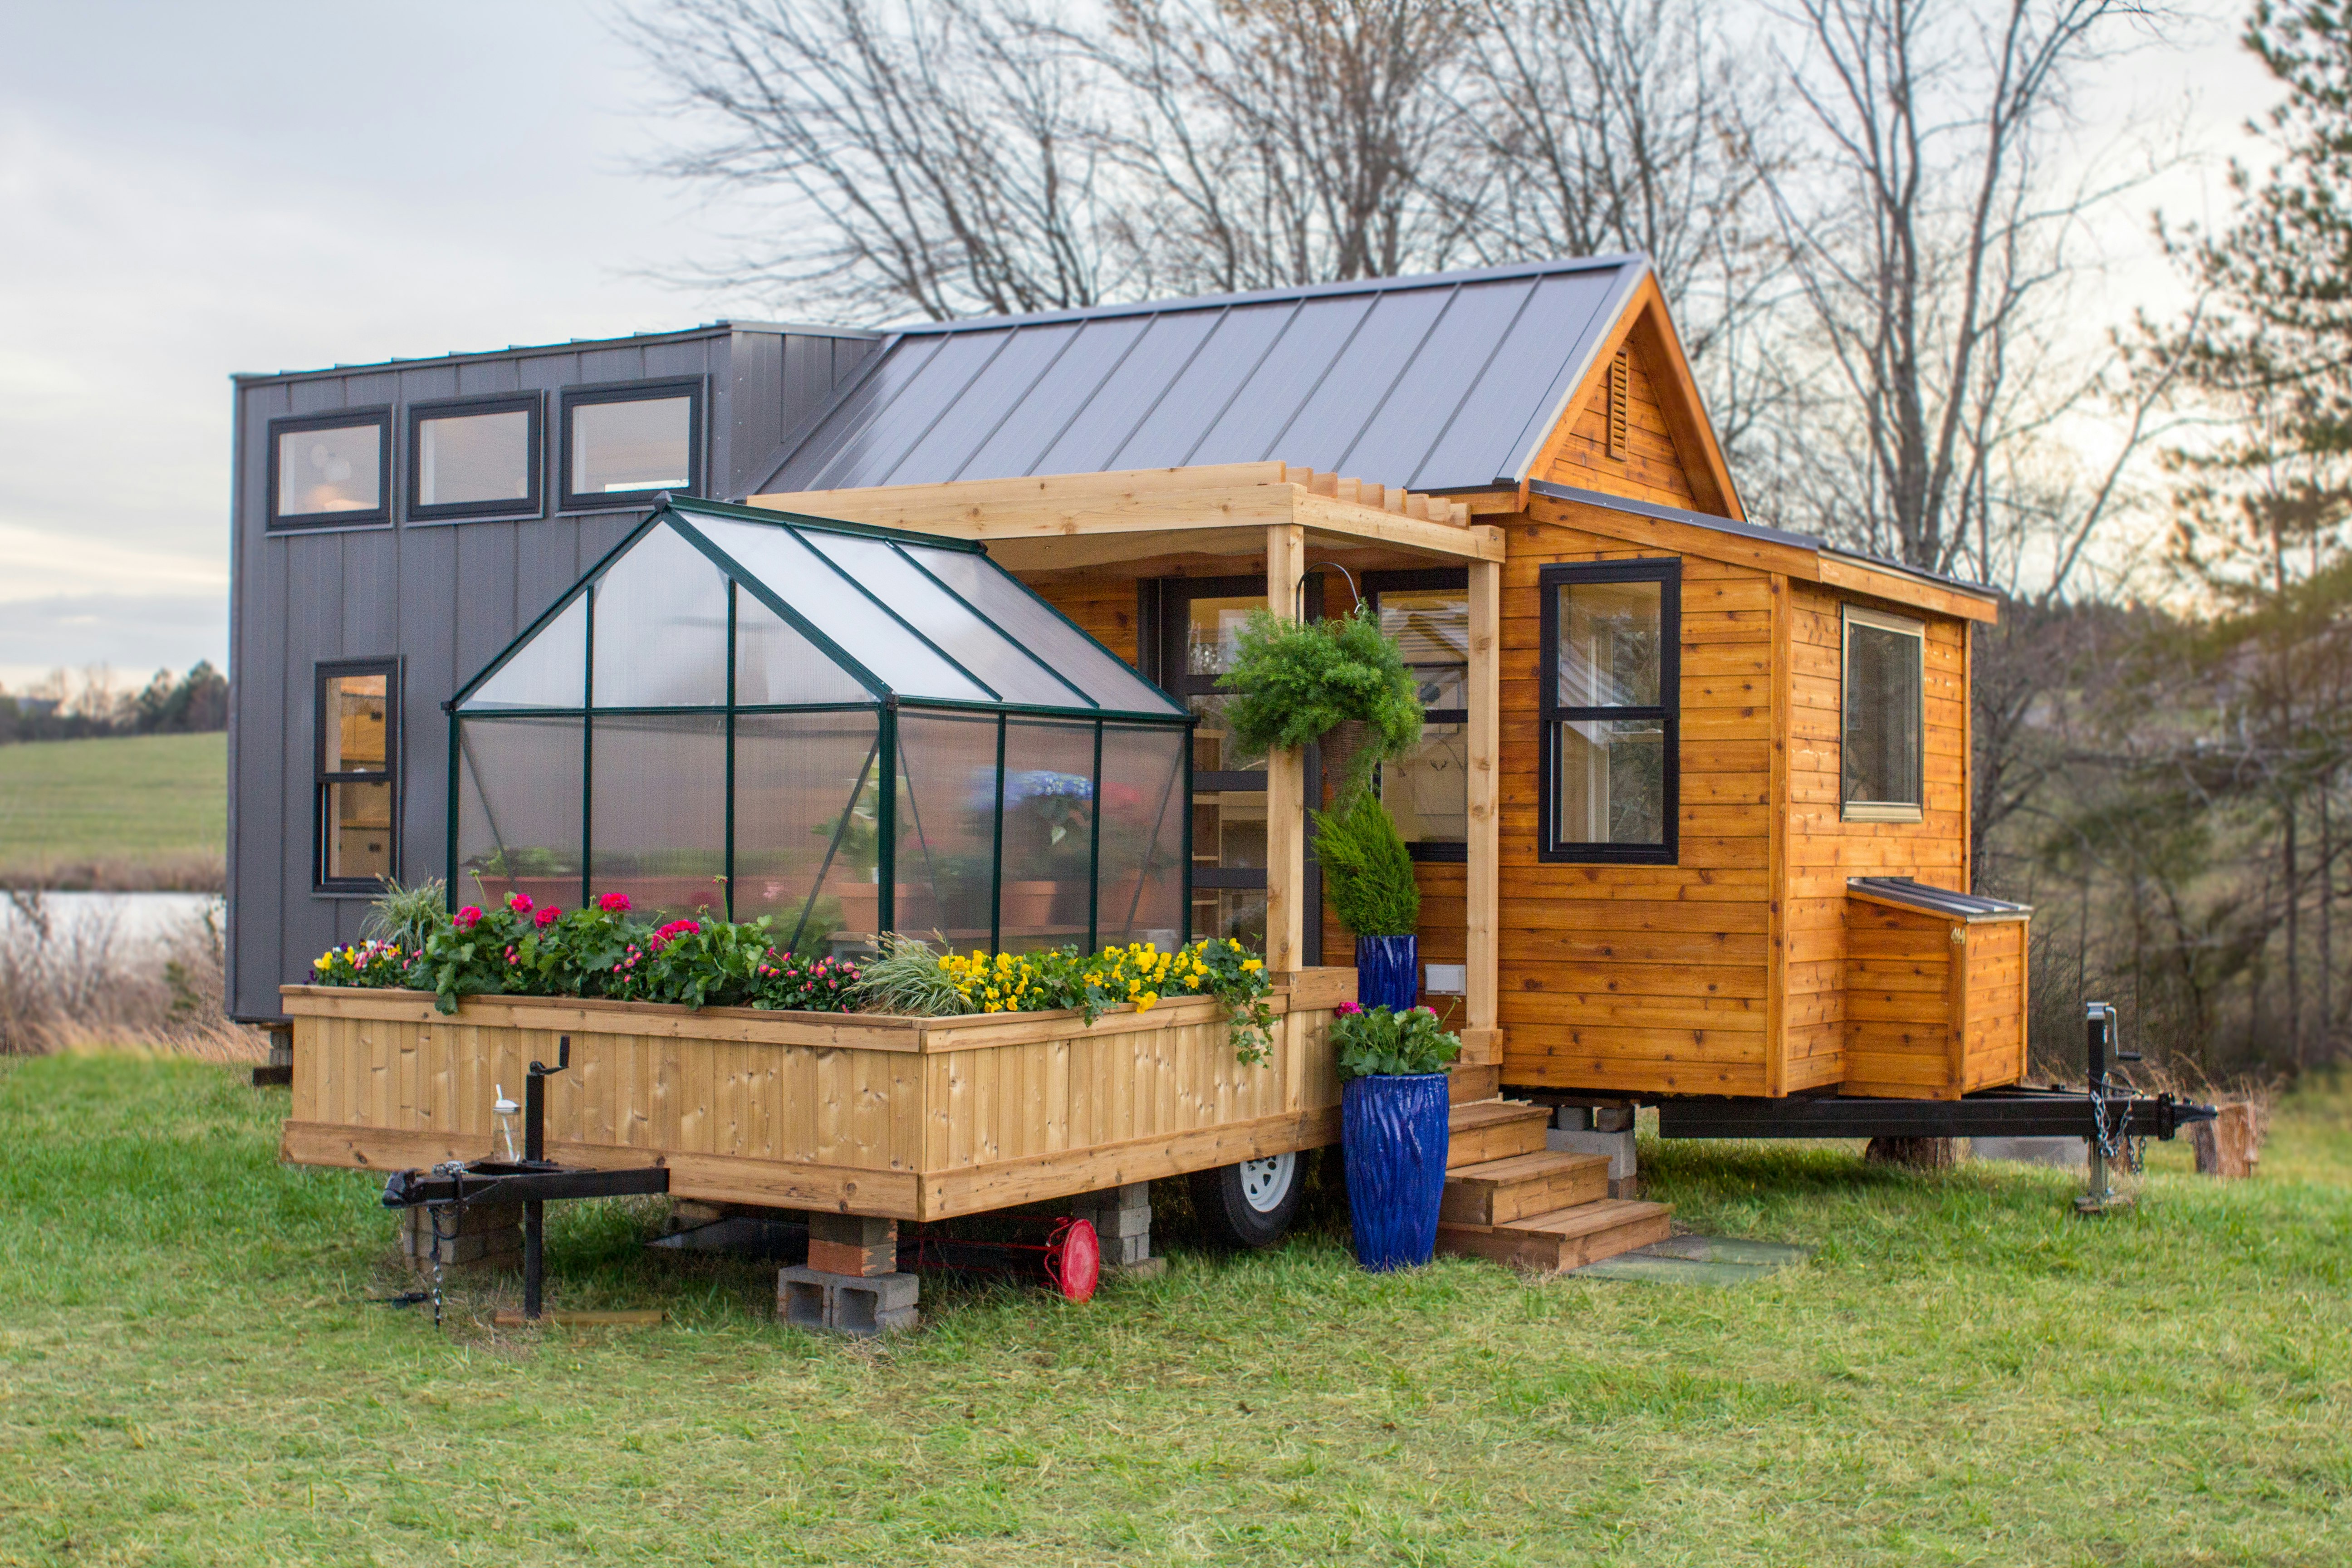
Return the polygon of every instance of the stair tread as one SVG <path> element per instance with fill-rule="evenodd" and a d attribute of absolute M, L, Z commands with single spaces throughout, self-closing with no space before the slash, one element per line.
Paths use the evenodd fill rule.
<path fill-rule="evenodd" d="M 1551 1213 L 1508 1221 L 1490 1226 L 1465 1225 L 1440 1227 L 1480 1231 L 1538 1233 L 1566 1238 L 1580 1237 L 1671 1213 L 1669 1205 L 1635 1200 L 1601 1199 Z"/>
<path fill-rule="evenodd" d="M 1548 1150 L 1508 1156 L 1449 1170 L 1447 1179 L 1504 1183 L 1530 1179 L 1593 1165 L 1607 1165 L 1609 1156 Z"/>
<path fill-rule="evenodd" d="M 1549 1121 L 1550 1113 L 1544 1108 L 1521 1101 L 1496 1100 L 1455 1104 L 1449 1108 L 1450 1131 L 1458 1131 L 1528 1119 Z"/>

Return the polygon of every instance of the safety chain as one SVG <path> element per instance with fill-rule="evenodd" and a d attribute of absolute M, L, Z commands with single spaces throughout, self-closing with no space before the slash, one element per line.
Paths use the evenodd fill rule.
<path fill-rule="evenodd" d="M 2147 1136 L 2145 1132 L 2134 1136 L 2130 1129 L 2131 1112 L 2128 1100 L 2112 1131 L 2107 1124 L 2105 1094 L 2099 1087 L 2094 1086 L 2091 1095 L 2097 1144 L 2103 1158 L 2119 1163 L 2126 1173 L 2137 1176 L 2145 1174 L 2145 1151 Z"/>
<path fill-rule="evenodd" d="M 443 1293 L 444 1242 L 454 1244 L 462 1235 L 464 1204 L 462 1200 L 464 1167 L 461 1162 L 446 1162 L 435 1167 L 436 1173 L 459 1179 L 460 1200 L 456 1203 L 427 1205 L 427 1216 L 432 1234 L 432 1297 L 435 1326 L 437 1331 L 443 1325 Z M 441 1226 L 444 1214 L 451 1215 L 453 1227 L 446 1236 Z"/>

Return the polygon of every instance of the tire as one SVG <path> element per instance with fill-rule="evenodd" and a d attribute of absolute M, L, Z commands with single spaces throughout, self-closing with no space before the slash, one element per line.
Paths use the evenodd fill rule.
<path fill-rule="evenodd" d="M 1301 1206 L 1306 1177 L 1303 1154 L 1293 1152 L 1192 1173 L 1190 1181 L 1194 1209 L 1209 1238 L 1234 1249 L 1263 1249 L 1277 1244 L 1286 1235 Z"/>

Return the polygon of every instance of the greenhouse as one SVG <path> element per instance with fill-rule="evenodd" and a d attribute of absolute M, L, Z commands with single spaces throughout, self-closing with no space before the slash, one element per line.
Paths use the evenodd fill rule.
<path fill-rule="evenodd" d="M 452 700 L 450 882 L 454 901 L 492 904 L 522 893 L 540 906 L 572 907 L 622 893 L 639 912 L 771 919 L 778 944 L 806 952 L 861 952 L 890 931 L 997 951 L 1186 939 L 1190 714 L 995 563 L 975 543 L 667 497 L 653 514 Z"/>

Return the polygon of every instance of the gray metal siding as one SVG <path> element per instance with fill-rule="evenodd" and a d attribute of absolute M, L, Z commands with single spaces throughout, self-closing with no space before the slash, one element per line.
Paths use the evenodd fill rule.
<path fill-rule="evenodd" d="M 1628 256 L 1062 314 L 910 327 L 884 344 L 857 385 L 799 435 L 754 489 L 779 492 L 1278 459 L 1420 490 L 1469 489 L 1517 480 L 1532 457 L 1531 443 L 1555 422 L 1648 265 Z"/>
<path fill-rule="evenodd" d="M 578 345 L 246 380 L 235 391 L 236 486 L 233 527 L 229 984 L 232 1013 L 249 1019 L 278 1016 L 278 986 L 304 978 L 320 950 L 360 936 L 367 900 L 314 891 L 315 665 L 329 658 L 399 658 L 403 666 L 400 737 L 400 876 L 408 879 L 443 874 L 446 836 L 447 726 L 441 704 L 644 517 L 641 509 L 562 514 L 555 510 L 562 388 L 610 382 L 703 377 L 705 489 L 721 497 L 743 494 L 795 424 L 805 421 L 872 353 L 872 341 L 719 329 L 666 341 Z M 421 401 L 522 391 L 545 394 L 542 517 L 406 522 L 406 407 Z M 268 533 L 266 518 L 269 420 L 285 416 L 389 403 L 394 407 L 393 524 Z"/>

